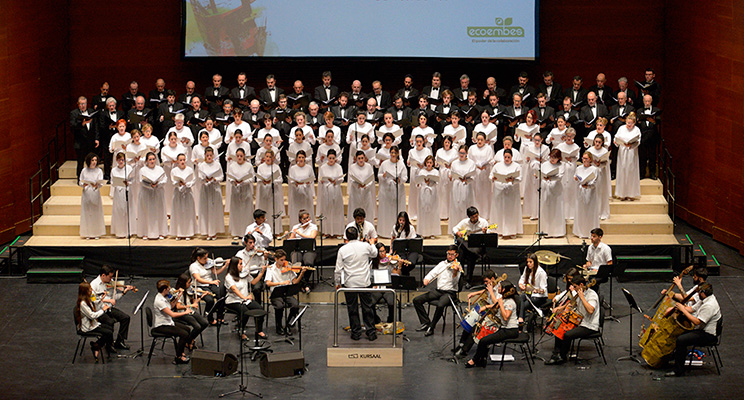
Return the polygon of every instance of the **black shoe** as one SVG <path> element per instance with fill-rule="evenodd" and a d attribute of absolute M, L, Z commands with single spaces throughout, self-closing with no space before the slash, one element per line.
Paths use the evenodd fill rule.
<path fill-rule="evenodd" d="M 432 336 L 434 333 L 434 328 L 432 327 L 428 327 L 424 334 L 425 337 Z"/>
<path fill-rule="evenodd" d="M 280 328 L 282 327 L 277 327 L 276 330 L 276 334 L 280 336 L 283 336 L 284 334 L 284 329 Z"/>
<path fill-rule="evenodd" d="M 565 359 L 559 356 L 553 356 L 548 360 L 543 363 L 546 365 L 559 365 L 565 363 L 566 361 Z"/>
<path fill-rule="evenodd" d="M 118 352 L 113 346 L 109 345 L 106 349 L 109 354 L 117 354 Z"/>
<path fill-rule="evenodd" d="M 423 324 L 415 330 L 417 331 L 415 332 L 419 332 L 426 331 L 429 327 L 429 325 L 427 324 Z"/>
<path fill-rule="evenodd" d="M 377 338 L 377 334 L 375 332 L 371 332 L 373 333 L 367 334 L 368 341 L 375 341 Z"/>
<path fill-rule="evenodd" d="M 290 326 L 286 326 L 288 327 L 285 327 L 284 331 L 286 335 L 292 335 L 293 333 L 293 332 Z"/>
<path fill-rule="evenodd" d="M 460 348 L 455 354 L 455 358 L 456 357 L 460 359 L 461 359 L 467 356 L 467 353 L 463 350 L 465 349 Z"/>
<path fill-rule="evenodd" d="M 190 359 L 191 358 L 187 357 L 184 359 L 180 357 L 176 357 L 173 362 L 173 364 L 179 365 L 180 364 L 185 364 L 189 363 Z"/>
<path fill-rule="evenodd" d="M 476 364 L 471 364 L 468 362 L 469 363 L 465 363 L 465 368 L 468 369 L 475 368 L 476 366 Z"/>
<path fill-rule="evenodd" d="M 130 347 L 124 340 L 120 340 L 115 343 L 114 346 L 117 349 L 125 350 L 129 350 L 130 348 Z"/>
<path fill-rule="evenodd" d="M 461 350 L 463 346 L 462 343 L 458 343 L 458 344 L 455 348 L 451 349 L 452 354 L 453 353 L 456 353 Z"/>
<path fill-rule="evenodd" d="M 351 339 L 357 341 L 361 339 L 361 334 L 359 333 L 354 333 L 352 334 L 351 335 Z"/>

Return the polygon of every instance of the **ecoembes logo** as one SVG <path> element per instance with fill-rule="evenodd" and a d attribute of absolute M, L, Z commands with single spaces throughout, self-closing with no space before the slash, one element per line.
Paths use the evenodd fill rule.
<path fill-rule="evenodd" d="M 489 27 L 473 27 L 471 26 L 467 27 L 467 35 L 474 38 L 486 38 L 497 37 L 501 38 L 516 37 L 524 37 L 525 31 L 523 27 L 519 26 L 512 26 L 513 20 L 511 17 L 505 19 L 498 17 L 494 20 L 497 26 Z"/>

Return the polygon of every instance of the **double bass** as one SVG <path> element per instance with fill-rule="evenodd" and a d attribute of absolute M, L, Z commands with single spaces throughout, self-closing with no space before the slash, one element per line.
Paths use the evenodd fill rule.
<path fill-rule="evenodd" d="M 650 367 L 656 368 L 662 366 L 665 359 L 673 352 L 676 345 L 676 338 L 683 333 L 689 330 L 693 329 L 692 323 L 676 310 L 673 289 L 675 285 L 673 283 L 668 290 L 660 298 L 653 307 L 659 306 L 653 318 L 643 315 L 650 320 L 650 324 L 647 329 L 643 325 L 639 342 L 639 346 L 643 348 L 641 355 Z M 686 304 L 699 289 L 691 291 L 680 303 Z M 691 272 L 694 267 L 690 266 L 683 271 L 679 276 L 679 279 Z M 674 310 L 669 311 L 670 307 Z"/>

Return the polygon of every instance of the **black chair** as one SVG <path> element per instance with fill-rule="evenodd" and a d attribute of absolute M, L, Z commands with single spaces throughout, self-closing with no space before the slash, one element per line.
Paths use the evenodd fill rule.
<path fill-rule="evenodd" d="M 518 337 L 511 339 L 507 339 L 501 342 L 502 348 L 501 362 L 500 363 L 499 370 L 503 369 L 505 353 L 507 348 L 509 344 L 518 345 L 520 350 L 524 355 L 531 373 L 533 372 L 532 365 L 532 352 L 529 345 L 530 337 L 527 333 L 520 332 Z M 493 354 L 495 350 L 495 344 L 493 344 L 491 353 Z"/>
<path fill-rule="evenodd" d="M 78 348 L 80 351 L 80 355 L 82 356 L 88 338 L 94 338 L 97 340 L 101 335 L 97 333 L 93 332 L 84 332 L 78 328 L 77 323 L 75 326 L 76 333 L 78 337 L 78 340 L 73 359 L 71 364 L 74 364 L 78 353 Z M 103 357 L 103 349 L 101 349 L 99 354 L 102 361 L 105 365 L 105 357 Z M 73 309 L 73 322 L 75 322 L 75 314 Z M 81 340 L 82 342 L 82 348 L 81 345 Z"/>
<path fill-rule="evenodd" d="M 575 358 L 575 363 L 578 363 L 579 359 L 578 354 L 580 349 L 581 341 L 584 340 L 591 340 L 593 341 L 598 354 L 602 359 L 605 365 L 607 364 L 603 348 L 604 344 L 603 337 L 603 331 L 605 316 L 605 309 L 601 305 L 603 301 L 603 297 L 600 295 L 598 308 L 600 313 L 599 316 L 599 330 L 591 335 L 584 338 L 580 338 L 572 344 L 572 348 L 570 354 L 574 354 Z M 576 349 L 576 354 L 573 353 L 574 344 Z"/>
<path fill-rule="evenodd" d="M 178 337 L 165 334 L 156 333 L 152 331 L 153 317 L 153 310 L 149 307 L 145 307 L 146 319 L 147 324 L 149 333 L 152 338 L 152 341 L 148 356 L 147 366 L 149 366 L 154 348 L 156 343 L 158 339 L 162 339 L 164 346 L 166 339 L 172 339 L 173 341 L 176 354 L 176 357 L 178 357 L 177 350 L 177 343 Z"/>
<path fill-rule="evenodd" d="M 704 346 L 697 346 L 702 348 L 706 348 L 706 352 L 712 356 L 717 370 L 717 374 L 720 375 L 720 370 L 723 366 L 722 360 L 718 351 L 718 347 L 721 343 L 722 330 L 723 318 L 721 317 L 718 321 L 716 327 L 716 340 L 715 344 Z M 689 358 L 691 367 L 692 356 L 692 352 L 695 350 L 696 346 L 693 346 L 690 352 L 690 356 Z"/>

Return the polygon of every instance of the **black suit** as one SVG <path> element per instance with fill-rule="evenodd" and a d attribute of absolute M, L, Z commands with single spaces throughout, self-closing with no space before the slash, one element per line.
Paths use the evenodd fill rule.
<path fill-rule="evenodd" d="M 596 106 L 596 117 L 590 106 L 583 106 L 579 114 L 579 118 L 584 121 L 579 126 L 575 126 L 577 133 L 575 143 L 583 143 L 583 138 L 590 132 L 596 129 L 596 122 L 599 117 L 608 117 L 609 112 L 605 106 L 597 103 Z M 587 128 L 586 124 L 587 121 L 592 121 Z"/>
<path fill-rule="evenodd" d="M 634 111 L 634 107 L 626 103 L 626 104 L 621 115 L 620 111 L 620 107 L 618 103 L 610 107 L 609 114 L 608 118 L 612 127 L 611 132 L 614 134 L 620 126 L 625 125 L 625 118 L 629 113 Z"/>
<path fill-rule="evenodd" d="M 100 143 L 98 152 L 104 164 L 104 173 L 105 177 L 109 177 L 113 159 L 113 155 L 108 148 L 112 135 L 117 134 L 116 123 L 108 110 L 103 110 L 96 115 L 98 118 L 97 128 L 97 133 Z M 114 114 L 116 120 L 125 119 L 125 114 L 120 110 L 116 110 Z"/>
<path fill-rule="evenodd" d="M 251 125 L 254 130 L 262 128 L 264 126 L 262 121 L 266 113 L 260 110 L 255 114 L 252 113 L 249 108 L 243 115 L 241 119 Z M 245 137 L 245 132 L 244 135 Z"/>
<path fill-rule="evenodd" d="M 552 128 L 553 128 L 556 116 L 554 107 L 547 106 L 542 110 L 538 107 L 533 108 L 537 115 L 537 123 L 540 125 L 545 124 L 545 126 L 540 129 L 541 133 L 549 133 Z"/>
<path fill-rule="evenodd" d="M 412 112 L 411 108 L 405 106 L 399 110 L 394 107 L 387 108 L 387 112 L 390 112 L 393 116 L 394 122 L 397 124 L 402 126 L 409 125 L 412 117 Z M 398 116 L 398 110 L 402 113 L 400 119 Z"/>
<path fill-rule="evenodd" d="M 122 95 L 119 105 L 124 113 L 126 114 L 129 110 L 133 108 L 136 97 L 140 96 L 145 97 L 144 93 L 138 91 L 136 94 L 133 95 L 128 91 Z"/>
<path fill-rule="evenodd" d="M 615 102 L 613 96 L 614 92 L 613 89 L 606 85 L 603 87 L 603 91 L 601 97 L 600 95 L 598 86 L 594 84 L 588 91 L 596 93 L 598 104 L 603 104 L 608 108 L 612 106 Z"/>
<path fill-rule="evenodd" d="M 461 124 L 465 125 L 469 130 L 473 130 L 471 129 L 480 122 L 480 115 L 485 108 L 476 104 L 474 105 L 466 104 L 459 107 L 460 114 L 461 118 Z M 466 119 L 471 118 L 469 121 Z"/>
<path fill-rule="evenodd" d="M 222 110 L 222 102 L 225 98 L 229 96 L 230 91 L 226 87 L 222 86 L 216 88 L 212 86 L 205 90 L 204 98 L 204 102 L 206 102 L 208 110 L 210 115 L 215 115 Z M 218 97 L 218 99 L 214 101 L 209 100 L 210 97 Z"/>
<path fill-rule="evenodd" d="M 379 127 L 383 122 L 384 113 L 382 111 L 376 110 L 370 117 L 369 113 L 365 110 L 365 115 L 367 116 L 366 121 L 376 127 Z M 370 141 L 374 143 L 374 138 L 370 137 Z"/>
<path fill-rule="evenodd" d="M 370 93 L 369 96 L 371 98 L 375 98 L 378 104 L 378 110 L 386 110 L 392 106 L 392 99 L 391 95 L 387 92 L 383 90 L 379 94 Z"/>
<path fill-rule="evenodd" d="M 148 108 L 144 108 L 143 110 L 139 111 L 132 107 L 127 114 L 127 119 L 128 125 L 127 129 L 131 132 L 134 128 L 135 129 L 141 130 L 145 124 L 152 124 L 154 111 Z"/>
<path fill-rule="evenodd" d="M 563 115 L 566 120 L 567 124 L 572 125 L 574 125 L 576 121 L 580 119 L 579 112 L 579 111 L 572 109 L 568 112 L 566 112 L 562 109 L 558 110 L 556 110 L 556 118 Z"/>
<path fill-rule="evenodd" d="M 293 92 L 287 95 L 288 106 L 289 108 L 307 113 L 307 109 L 306 106 L 303 106 L 303 103 L 309 104 L 312 99 L 310 93 L 304 91 L 299 94 L 293 91 Z M 294 97 L 297 100 L 293 100 Z"/>
<path fill-rule="evenodd" d="M 508 103 L 511 104 L 513 103 L 513 95 L 516 93 L 520 93 L 522 96 L 522 100 L 523 106 L 531 107 L 537 102 L 536 98 L 537 92 L 535 88 L 531 86 L 527 85 L 520 87 L 519 85 L 515 85 L 510 88 L 508 99 Z"/>
<path fill-rule="evenodd" d="M 189 94 L 184 93 L 180 95 L 179 95 L 176 101 L 179 103 L 186 105 L 190 105 L 193 98 L 195 96 L 202 98 L 201 96 L 194 92 L 195 93 Z M 166 101 L 167 103 L 167 98 Z"/>
<path fill-rule="evenodd" d="M 343 128 L 343 127 L 347 126 L 349 121 L 354 121 L 356 118 L 357 108 L 353 105 L 347 104 L 347 107 L 343 108 L 343 117 L 341 111 L 342 109 L 340 105 L 335 105 L 330 108 L 330 112 L 332 112 L 334 116 L 334 124 Z M 341 130 L 344 132 L 344 129 Z"/>
<path fill-rule="evenodd" d="M 77 157 L 77 177 L 84 166 L 84 160 L 89 153 L 95 150 L 95 141 L 99 140 L 95 120 L 95 114 L 87 124 L 83 125 L 84 117 L 82 112 L 77 108 L 70 112 L 70 126 L 74 136 L 74 147 Z M 90 108 L 86 110 L 86 114 L 90 115 L 94 110 Z"/>
<path fill-rule="evenodd" d="M 272 100 L 270 92 L 268 88 L 264 88 L 260 90 L 259 95 L 259 99 L 262 103 L 265 109 L 274 108 L 278 101 L 279 95 L 284 94 L 284 90 L 280 88 L 275 87 L 274 90 L 275 94 L 274 95 L 274 100 Z"/>
<path fill-rule="evenodd" d="M 544 82 L 538 85 L 538 93 L 544 93 L 548 99 L 548 105 L 556 108 L 562 106 L 562 102 L 564 97 L 564 91 L 561 85 L 557 82 L 553 82 L 552 87 L 550 94 L 548 94 L 548 89 Z"/>
<path fill-rule="evenodd" d="M 430 105 L 433 104 L 441 104 L 442 100 L 442 93 L 446 90 L 450 88 L 446 86 L 440 86 L 438 89 L 436 98 L 433 98 L 431 92 L 432 94 L 432 86 L 425 86 L 422 91 L 421 93 L 426 95 L 429 97 L 429 101 Z"/>
<path fill-rule="evenodd" d="M 175 126 L 175 123 L 173 119 L 176 115 L 175 111 L 183 110 L 185 107 L 181 102 L 174 102 L 171 106 L 167 101 L 158 105 L 157 116 L 157 120 L 159 121 L 161 116 L 163 117 L 163 121 L 161 123 L 161 132 L 159 137 L 164 138 L 167 132 L 170 128 Z"/>
<path fill-rule="evenodd" d="M 152 89 L 148 94 L 148 96 L 146 99 L 146 106 L 152 109 L 157 108 L 160 103 L 167 101 L 167 96 L 165 90 L 161 92 L 156 89 Z"/>
<path fill-rule="evenodd" d="M 627 103 L 634 106 L 635 102 L 636 95 L 635 93 L 632 89 L 628 88 L 625 91 Z M 613 96 L 616 102 L 617 97 L 620 92 L 620 90 L 614 92 Z M 641 106 L 642 104 L 642 100 L 640 104 Z"/>
<path fill-rule="evenodd" d="M 641 142 L 639 146 L 639 162 L 641 179 L 645 177 L 646 169 L 647 165 L 652 177 L 656 175 L 656 163 L 657 155 L 656 150 L 660 137 L 658 128 L 661 122 L 659 114 L 660 109 L 652 105 L 651 112 L 657 115 L 653 119 L 643 117 L 647 109 L 641 108 L 635 111 L 638 117 L 637 124 L 642 133 Z"/>
<path fill-rule="evenodd" d="M 97 111 L 103 110 L 106 108 L 105 105 L 106 99 L 110 97 L 109 95 L 103 96 L 100 94 L 93 96 L 91 100 L 90 105 L 94 107 L 92 108 Z"/>
<path fill-rule="evenodd" d="M 495 93 L 499 99 L 499 103 L 501 104 L 505 102 L 505 99 L 507 95 L 505 89 L 498 87 L 494 89 Z M 486 106 L 490 105 L 490 103 L 488 97 L 483 98 L 483 93 L 479 93 L 481 106 L 482 105 Z"/>
<path fill-rule="evenodd" d="M 461 87 L 456 89 L 452 90 L 454 95 L 454 99 L 457 103 L 461 104 L 465 103 L 466 104 L 468 100 L 467 98 L 469 90 L 475 92 L 477 97 L 478 91 L 476 88 L 472 87 L 468 87 L 466 92 L 464 94 L 462 89 Z"/>
<path fill-rule="evenodd" d="M 411 107 L 417 105 L 418 101 L 418 97 L 420 96 L 420 93 L 416 88 L 410 87 L 408 96 L 405 95 L 405 88 L 401 88 L 395 93 L 402 98 L 404 102 L 404 105 Z"/>
<path fill-rule="evenodd" d="M 207 111 L 202 109 L 196 110 L 190 109 L 186 111 L 185 110 L 184 114 L 186 125 L 188 125 L 192 131 L 193 134 L 196 134 L 205 127 L 201 124 L 204 124 L 206 119 L 209 115 Z M 195 141 L 198 142 L 198 138 L 195 137 Z"/>
<path fill-rule="evenodd" d="M 240 87 L 233 88 L 230 92 L 230 97 L 233 102 L 235 107 L 238 107 L 244 110 L 248 110 L 250 101 L 257 98 L 254 88 L 250 86 L 246 85 L 242 88 L 243 90 L 243 95 L 241 98 Z M 240 104 L 241 101 L 246 104 Z"/>
<path fill-rule="evenodd" d="M 369 95 L 363 92 L 356 93 L 350 92 L 349 95 L 349 100 L 348 98 L 349 103 L 355 106 L 359 109 L 366 109 L 366 100 L 368 99 Z"/>
<path fill-rule="evenodd" d="M 638 96 L 635 104 L 640 108 L 643 104 L 643 96 L 646 94 L 650 94 L 652 97 L 652 106 L 657 106 L 659 102 L 661 94 L 661 85 L 657 81 L 653 81 L 654 84 L 652 86 L 645 90 L 645 94 L 643 89 L 637 86 L 639 90 Z M 645 80 L 643 83 L 645 84 Z"/>
<path fill-rule="evenodd" d="M 578 91 L 574 92 L 573 87 L 570 87 L 565 90 L 564 97 L 568 97 L 571 98 L 573 104 L 575 109 L 580 109 L 586 105 L 586 98 L 588 94 L 588 90 L 582 87 L 580 87 Z"/>
<path fill-rule="evenodd" d="M 324 86 L 320 85 L 314 89 L 314 98 L 319 104 L 323 108 L 328 108 L 333 104 L 337 103 L 339 92 L 339 88 L 334 85 L 329 86 L 330 92 L 330 97 L 328 97 Z M 328 103 L 328 100 L 330 100 L 333 99 L 332 103 Z"/>

